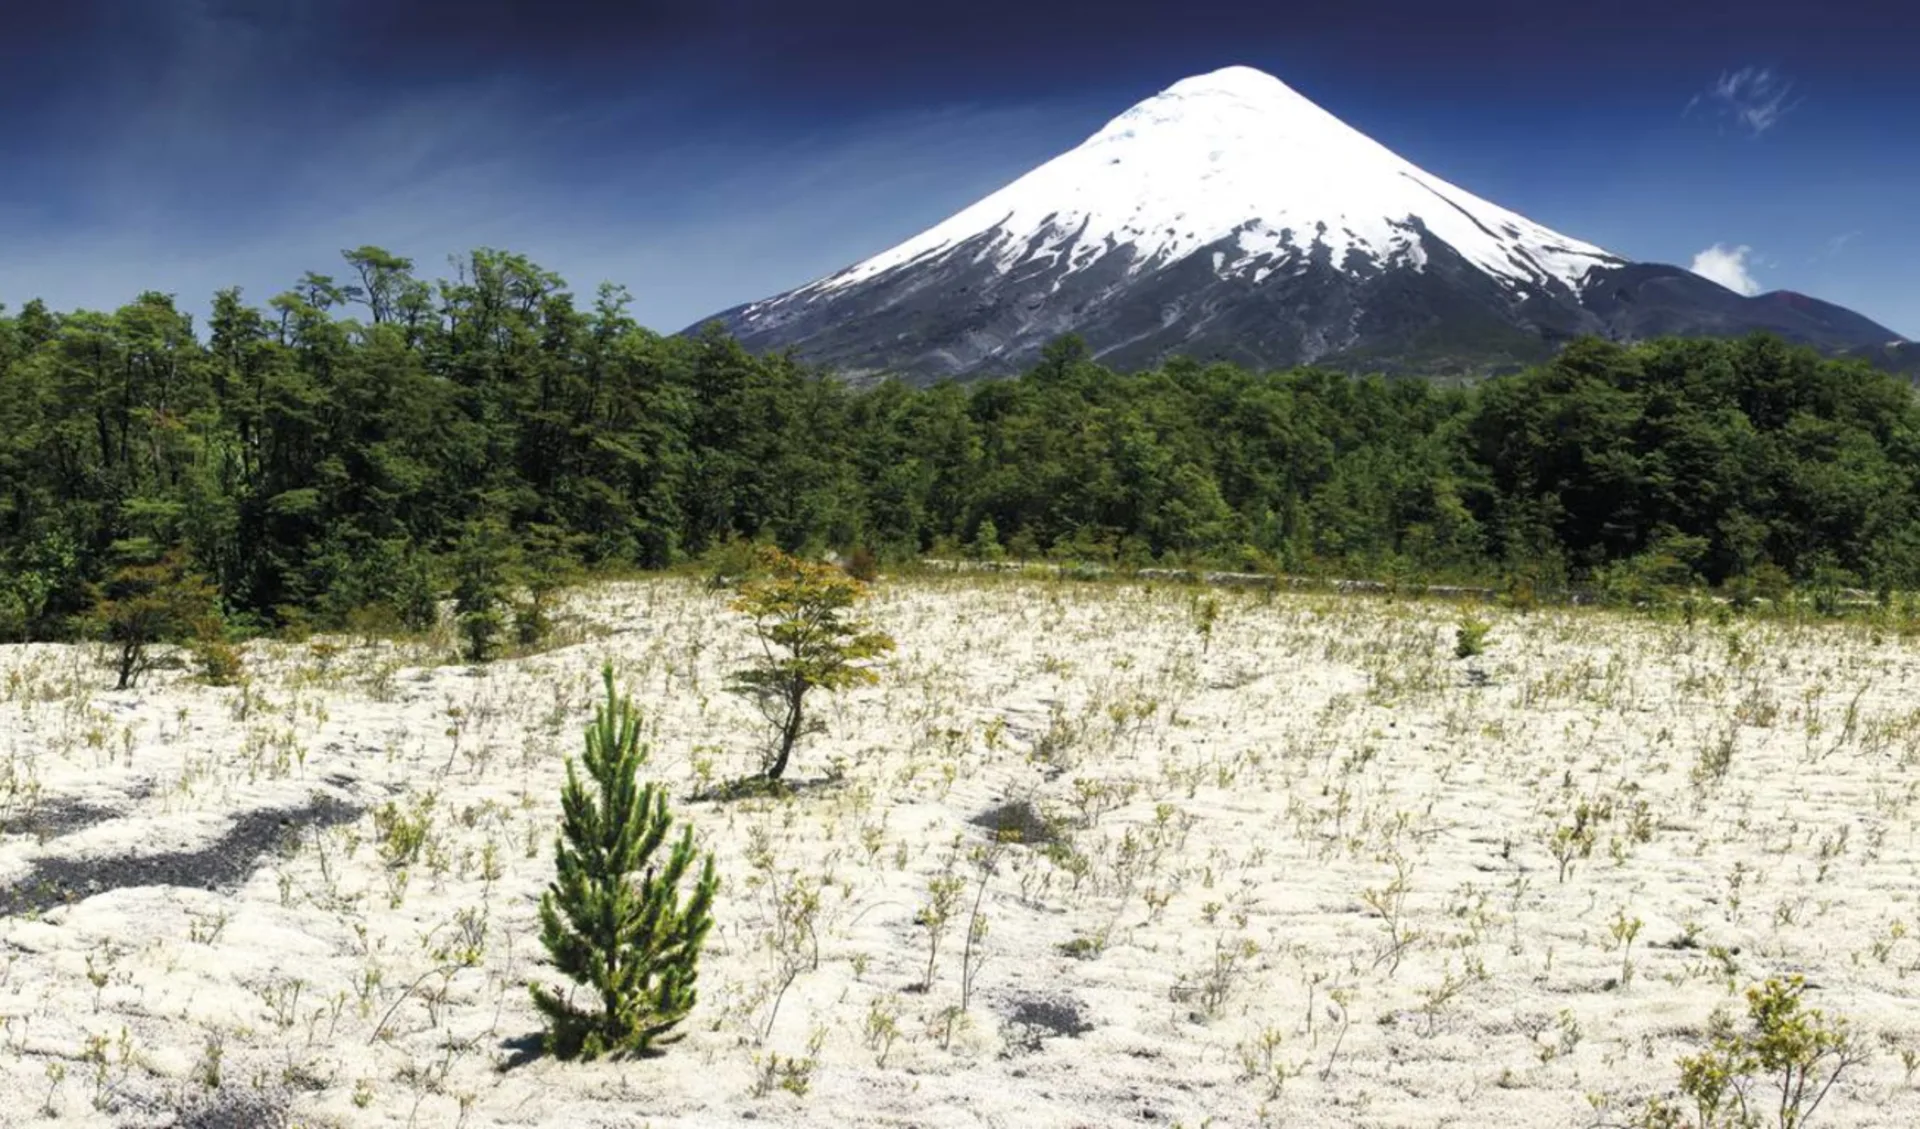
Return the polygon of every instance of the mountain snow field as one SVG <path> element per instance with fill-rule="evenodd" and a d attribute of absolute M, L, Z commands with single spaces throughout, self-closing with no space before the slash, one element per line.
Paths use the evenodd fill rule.
<path fill-rule="evenodd" d="M 797 292 L 800 296 L 842 288 L 979 236 L 989 237 L 989 253 L 1003 270 L 1068 250 L 1069 274 L 1124 246 L 1132 251 L 1131 272 L 1166 265 L 1222 240 L 1234 240 L 1240 257 L 1225 256 L 1215 269 L 1220 274 L 1240 273 L 1322 244 L 1334 264 L 1358 269 L 1359 261 L 1405 262 L 1422 269 L 1421 225 L 1488 274 L 1510 284 L 1579 286 L 1590 266 L 1627 261 L 1602 249 L 1568 238 L 1433 177 L 1359 133 L 1270 75 L 1238 65 L 1182 81 L 1117 117 L 1089 140 L 921 235 Z"/>
<path fill-rule="evenodd" d="M 1361 133 L 1280 80 L 1250 67 L 1232 66 L 1177 82 L 1118 115 L 1088 139 L 914 237 L 807 285 L 715 315 L 754 350 L 795 349 L 801 358 L 858 380 L 891 373 L 917 380 L 1013 373 L 1032 365 L 1047 342 L 1079 334 L 1103 363 L 1120 368 L 1151 367 L 1178 356 L 1266 369 L 1318 363 L 1348 370 L 1473 375 L 1539 362 L 1577 334 L 1632 341 L 1665 334 L 1727 336 L 1764 330 L 1827 350 L 1877 348 L 1897 335 L 1852 312 L 1795 294 L 1743 295 L 1679 267 L 1642 263 L 1549 228 L 1430 173 Z"/>
<path fill-rule="evenodd" d="M 87 646 L 0 646 L 0 1123 L 9 1126 L 1001 1126 L 1588 1126 L 1625 1124 L 1640 1101 L 1678 1086 L 1677 1058 L 1701 1050 L 1717 1012 L 1744 1023 L 1743 991 L 1769 977 L 1804 976 L 1807 1003 L 1848 1021 L 1866 1060 L 1843 1073 L 1810 1124 L 1886 1128 L 1920 1125 L 1920 884 L 1920 660 L 1909 641 L 1862 626 L 1684 625 L 1582 610 L 1515 612 L 1438 602 L 964 576 L 881 581 L 868 613 L 900 643 L 877 685 L 819 701 L 824 729 L 798 748 L 792 796 L 715 802 L 689 797 L 755 768 L 763 723 L 724 683 L 755 643 L 723 592 L 678 579 L 600 585 L 570 597 L 571 645 L 478 668 L 446 662 L 450 640 L 249 643 L 244 686 L 215 688 L 168 669 L 123 693 Z M 578 754 L 606 660 L 647 715 L 651 761 L 724 880 L 686 1038 L 657 1059 L 568 1065 L 540 1055 L 529 982 L 557 983 L 537 939 L 536 901 L 550 879 L 565 758 Z M 1491 623 L 1482 655 L 1455 658 L 1455 630 L 1467 610 Z"/>

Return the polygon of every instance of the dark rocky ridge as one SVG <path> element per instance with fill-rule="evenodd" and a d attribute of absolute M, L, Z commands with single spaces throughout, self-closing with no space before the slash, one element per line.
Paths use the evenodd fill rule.
<path fill-rule="evenodd" d="M 1271 271 L 1256 282 L 1249 271 L 1223 277 L 1213 271 L 1213 246 L 1162 267 L 1130 273 L 1133 255 L 1123 247 L 1075 273 L 1062 266 L 1064 254 L 1002 272 L 983 255 L 992 237 L 984 235 L 838 290 L 794 293 L 718 314 L 720 322 L 753 351 L 794 350 L 799 357 L 857 380 L 891 373 L 922 384 L 943 378 L 1009 375 L 1030 367 L 1046 343 L 1069 332 L 1081 335 L 1101 362 L 1125 370 L 1152 366 L 1178 355 L 1269 370 L 1310 363 L 1346 370 L 1431 375 L 1481 375 L 1509 370 L 1550 357 L 1567 340 L 1588 333 L 1626 342 L 1660 336 L 1737 336 L 1763 330 L 1829 352 L 1882 349 L 1899 335 L 1849 310 L 1787 291 L 1746 297 L 1681 268 L 1640 262 L 1594 269 L 1578 292 L 1554 283 L 1530 289 L 1507 287 L 1462 259 L 1446 244 L 1423 234 L 1424 270 L 1352 259 L 1336 267 L 1322 245 L 1257 264 Z"/>

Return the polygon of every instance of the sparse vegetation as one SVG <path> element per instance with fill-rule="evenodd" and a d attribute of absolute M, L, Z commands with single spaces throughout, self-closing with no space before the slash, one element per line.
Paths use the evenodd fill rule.
<path fill-rule="evenodd" d="M 727 792 L 716 766 L 759 725 L 723 693 L 754 628 L 727 603 L 753 580 L 753 551 L 737 551 L 719 597 L 697 577 L 606 582 L 546 593 L 552 623 L 589 646 L 525 647 L 511 625 L 491 664 L 461 665 L 452 617 L 425 638 L 375 632 L 244 639 L 244 679 L 228 688 L 169 673 L 113 695 L 91 648 L 0 647 L 0 855 L 15 944 L 0 947 L 0 1084 L 71 1119 L 258 1110 L 265 1123 L 481 1124 L 532 1117 L 618 1118 L 638 1103 L 735 1121 L 827 1125 L 850 1103 L 908 1122 L 959 1093 L 1008 1122 L 1283 1125 L 1317 1109 L 1377 1120 L 1417 1086 L 1423 1115 L 1515 1129 L 1554 1109 L 1593 1127 L 1630 1124 L 1660 1098 L 1698 1129 L 1697 1105 L 1674 1062 L 1713 1053 L 1724 1029 L 1757 1064 L 1759 1028 L 1736 1009 L 1748 983 L 1805 974 L 1796 1016 L 1847 1014 L 1845 1056 L 1776 1056 L 1775 1067 L 1723 1074 L 1772 1127 L 1791 1061 L 1804 1125 L 1905 1125 L 1920 1115 L 1903 1009 L 1920 956 L 1920 923 L 1892 886 L 1910 863 L 1920 716 L 1900 692 L 1920 676 L 1920 658 L 1893 628 L 1750 618 L 1717 623 L 1545 605 L 1496 618 L 1498 678 L 1468 679 L 1449 654 L 1463 605 L 1456 599 L 1200 588 L 1184 580 L 1090 581 L 996 570 L 888 574 L 855 608 L 899 640 L 880 682 L 806 703 L 829 727 L 802 741 L 795 763 L 823 765 L 826 783 Z M 525 1068 L 552 1033 L 529 982 L 597 1022 L 607 1011 L 597 982 L 560 971 L 533 911 L 563 885 L 544 853 L 568 818 L 566 763 L 597 808 L 601 787 L 573 743 L 615 703 L 607 661 L 649 708 L 626 727 L 647 748 L 631 793 L 692 795 L 625 887 L 637 905 L 696 821 L 696 850 L 674 886 L 684 916 L 708 860 L 719 876 L 697 968 L 698 1001 L 652 1045 L 677 1039 L 669 1060 Z M 1731 732 L 1738 745 L 1718 778 L 1695 768 Z M 1196 632 L 1205 593 L 1221 604 L 1210 642 Z M 342 808 L 324 820 L 301 814 L 316 792 Z"/>
<path fill-rule="evenodd" d="M 1802 1006 L 1806 985 L 1797 975 L 1784 981 L 1772 979 L 1747 991 L 1747 1027 L 1740 1030 L 1723 1013 L 1711 1024 L 1708 1047 L 1679 1061 L 1681 1093 L 1692 1107 L 1690 1112 L 1666 1099 L 1655 1099 L 1642 1112 L 1635 1124 L 1643 1129 L 1747 1129 L 1805 1129 L 1843 1073 L 1865 1061 L 1867 1055 L 1844 1018 L 1830 1018 L 1820 1010 Z"/>

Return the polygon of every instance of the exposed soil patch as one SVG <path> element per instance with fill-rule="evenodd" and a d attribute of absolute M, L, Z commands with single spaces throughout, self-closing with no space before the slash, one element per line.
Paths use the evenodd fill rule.
<path fill-rule="evenodd" d="M 0 917 L 38 912 L 120 888 L 163 885 L 207 889 L 232 887 L 250 874 L 263 854 L 283 847 L 307 828 L 336 826 L 357 819 L 360 809 L 332 797 L 317 795 L 307 806 L 291 809 L 264 809 L 241 815 L 226 834 L 201 849 L 173 853 L 77 859 L 38 859 L 25 879 L 0 890 Z"/>

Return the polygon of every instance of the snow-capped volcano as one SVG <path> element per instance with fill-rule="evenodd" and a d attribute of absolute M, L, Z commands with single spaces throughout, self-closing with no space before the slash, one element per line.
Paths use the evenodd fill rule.
<path fill-rule="evenodd" d="M 984 252 L 1002 271 L 1057 258 L 1073 273 L 1123 248 L 1131 252 L 1130 273 L 1156 269 L 1223 242 L 1217 273 L 1258 275 L 1321 244 L 1335 266 L 1359 268 L 1362 262 L 1422 267 L 1422 228 L 1488 274 L 1516 285 L 1575 284 L 1594 265 L 1624 262 L 1603 249 L 1565 237 L 1425 173 L 1263 72 L 1236 66 L 1180 82 L 1119 116 L 1089 140 L 922 234 L 800 292 L 841 289 L 985 234 L 990 239 Z"/>
<path fill-rule="evenodd" d="M 1713 307 L 1709 333 L 1764 327 L 1836 347 L 1860 342 L 1820 340 L 1822 325 L 1786 325 L 1758 310 L 1750 327 L 1726 303 L 1754 302 L 1675 268 L 1637 268 L 1637 278 L 1621 280 L 1628 260 L 1552 230 L 1433 176 L 1353 129 L 1271 75 L 1238 66 L 1183 80 L 1121 114 L 1085 142 L 908 241 L 795 291 L 726 312 L 720 318 L 751 347 L 785 347 L 854 375 L 884 370 L 917 377 L 1017 371 L 1060 333 L 1079 332 L 1101 358 L 1120 365 L 1152 364 L 1175 352 L 1266 367 L 1311 362 L 1402 368 L 1488 369 L 1534 359 L 1576 332 L 1631 334 L 1645 300 Z"/>

